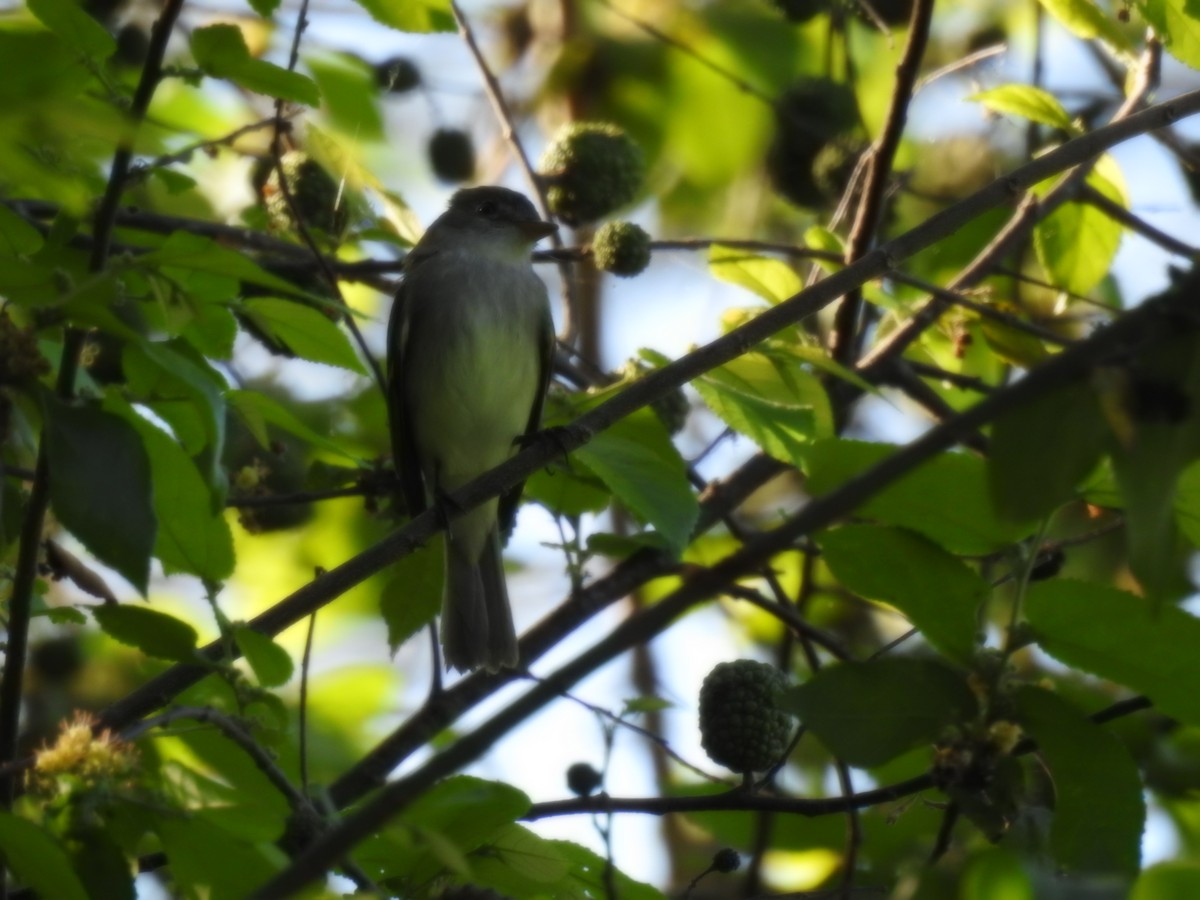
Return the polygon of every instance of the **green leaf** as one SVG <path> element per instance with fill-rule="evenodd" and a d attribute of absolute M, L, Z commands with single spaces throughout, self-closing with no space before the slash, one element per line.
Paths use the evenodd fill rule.
<path fill-rule="evenodd" d="M 30 12 L 73 51 L 94 60 L 103 60 L 112 55 L 116 48 L 116 42 L 106 29 L 84 11 L 81 5 L 73 0 L 28 0 L 26 5 Z"/>
<path fill-rule="evenodd" d="M 619 870 L 615 870 L 606 860 L 593 851 L 571 841 L 549 841 L 549 846 L 570 863 L 571 869 L 564 887 L 556 896 L 576 898 L 604 897 L 612 894 L 624 900 L 665 900 L 665 895 L 649 885 L 633 880 Z M 614 892 L 609 887 L 616 887 Z"/>
<path fill-rule="evenodd" d="M 621 716 L 626 716 L 630 714 L 659 712 L 668 709 L 675 708 L 675 704 L 660 697 L 651 695 L 626 699 L 623 705 Z"/>
<path fill-rule="evenodd" d="M 821 534 L 818 539 L 822 552 L 821 558 L 844 587 L 866 598 L 885 601 L 901 611 L 931 644 L 956 661 L 967 663 L 973 658 L 977 639 L 979 606 L 990 594 L 990 587 L 979 574 L 926 538 L 902 529 L 866 524 L 851 524 Z"/>
<path fill-rule="evenodd" d="M 177 231 L 169 236 L 157 249 L 135 258 L 139 267 L 151 271 L 161 268 L 199 271 L 213 275 L 224 275 L 252 285 L 291 296 L 299 296 L 318 302 L 329 303 L 328 299 L 310 293 L 290 282 L 266 271 L 245 254 L 229 249 L 210 239 L 182 231 Z"/>
<path fill-rule="evenodd" d="M 9 813 L 0 812 L 0 849 L 17 880 L 39 896 L 59 900 L 88 900 L 88 894 L 75 872 L 67 853 L 54 837 L 34 823 Z"/>
<path fill-rule="evenodd" d="M 449 0 L 355 0 L 373 19 L 396 30 L 408 32 L 448 32 L 456 30 L 456 25 L 450 9 Z"/>
<path fill-rule="evenodd" d="M 1125 509 L 1129 567 L 1147 594 L 1157 599 L 1174 600 L 1191 591 L 1186 547 L 1175 523 L 1176 488 L 1183 469 L 1200 455 L 1200 407 L 1194 398 L 1200 397 L 1200 333 L 1177 329 L 1168 321 L 1162 322 L 1158 340 L 1147 340 L 1145 350 L 1129 366 L 1131 381 L 1125 401 L 1128 420 L 1118 431 L 1125 430 L 1112 452 L 1113 467 Z M 1155 408 L 1165 402 L 1168 412 Z M 1169 411 L 1173 405 L 1179 405 L 1178 413 Z"/>
<path fill-rule="evenodd" d="M 197 633 L 191 625 L 170 615 L 141 606 L 105 604 L 92 609 L 95 619 L 104 632 L 121 643 L 137 648 L 148 656 L 175 661 L 193 661 L 198 639 Z"/>
<path fill-rule="evenodd" d="M 264 18 L 270 19 L 281 4 L 282 0 L 248 0 L 249 4 L 254 11 Z"/>
<path fill-rule="evenodd" d="M 1026 599 L 1025 612 L 1039 645 L 1050 655 L 1068 665 L 1115 682 L 1148 696 L 1163 713 L 1200 726 L 1200 695 L 1193 689 L 1200 680 L 1200 620 L 1174 605 L 1159 604 L 1110 587 L 1071 580 L 1057 579 L 1031 585 Z"/>
<path fill-rule="evenodd" d="M 799 275 L 786 262 L 741 249 L 714 244 L 708 251 L 709 269 L 715 277 L 747 289 L 771 303 L 776 304 L 793 296 L 803 290 L 803 283 Z"/>
<path fill-rule="evenodd" d="M 41 233 L 22 217 L 7 206 L 0 205 L 0 254 L 7 256 L 26 256 L 37 252 L 43 246 L 44 242 Z"/>
<path fill-rule="evenodd" d="M 942 453 L 891 484 L 858 507 L 857 514 L 920 532 L 956 555 L 981 555 L 995 551 L 1027 536 L 1032 523 L 1015 523 L 1001 518 L 993 505 L 988 488 L 986 466 L 981 459 L 961 453 Z M 817 441 L 806 454 L 809 474 L 808 488 L 815 497 L 827 493 L 891 455 L 897 449 L 890 445 L 835 439 Z"/>
<path fill-rule="evenodd" d="M 267 688 L 281 686 L 287 683 L 292 676 L 294 668 L 292 659 L 285 649 L 278 645 L 271 637 L 246 626 L 239 626 L 234 629 L 234 639 L 241 653 L 251 668 L 260 685 Z"/>
<path fill-rule="evenodd" d="M 623 504 L 639 518 L 655 527 L 678 554 L 688 544 L 698 515 L 698 504 L 687 478 L 686 467 L 660 420 L 649 408 L 643 408 L 597 435 L 588 444 L 571 454 L 571 459 L 583 464 L 603 482 Z"/>
<path fill-rule="evenodd" d="M 1141 778 L 1126 748 L 1113 735 L 1088 720 L 1073 704 L 1042 688 L 1022 685 L 1014 694 L 1021 724 L 1037 741 L 1039 757 L 1047 768 L 1054 785 L 1054 813 L 1050 829 L 1051 850 L 1056 861 L 1066 877 L 1088 874 L 1118 876 L 1131 882 L 1139 869 L 1141 840 L 1145 817 Z"/>
<path fill-rule="evenodd" d="M 535 834 L 525 827 L 514 824 L 503 828 L 483 847 L 470 857 L 471 883 L 488 887 L 509 897 L 566 896 L 578 896 L 570 892 L 569 878 L 571 866 L 553 842 Z"/>
<path fill-rule="evenodd" d="M 1182 62 L 1195 69 L 1200 67 L 1200 16 L 1197 16 L 1193 0 L 1136 0 L 1135 5 L 1146 20 L 1154 29 L 1168 51 Z"/>
<path fill-rule="evenodd" d="M 152 503 L 152 483 L 148 454 L 136 432 L 121 418 L 92 406 L 71 406 L 47 394 L 45 439 L 50 478 L 50 501 L 58 518 L 98 559 L 115 569 L 144 595 L 147 588 L 151 555 L 155 544 L 157 523 Z"/>
<path fill-rule="evenodd" d="M 818 378 L 795 364 L 790 365 L 765 354 L 755 352 L 746 354 L 700 377 L 692 383 L 706 404 L 729 426 L 752 440 L 773 457 L 792 464 L 798 464 L 814 439 L 832 434 L 832 419 L 827 395 Z"/>
<path fill-rule="evenodd" d="M 232 900 L 251 896 L 256 888 L 273 876 L 287 860 L 283 853 L 268 842 L 254 843 L 224 829 L 203 817 L 165 814 L 159 817 L 155 829 L 170 860 L 173 883 L 185 900 Z"/>
<path fill-rule="evenodd" d="M 388 629 L 388 642 L 393 655 L 405 641 L 433 619 L 440 607 L 442 597 L 444 541 L 435 540 L 398 561 L 392 568 L 392 576 L 385 585 L 381 595 L 381 612 Z"/>
<path fill-rule="evenodd" d="M 1040 0 L 1043 7 L 1066 28 L 1078 37 L 1087 40 L 1100 38 L 1119 50 L 1128 51 L 1132 49 L 1130 41 L 1109 14 L 1102 10 L 1090 0 Z"/>
<path fill-rule="evenodd" d="M 1017 116 L 1054 127 L 1070 133 L 1078 133 L 1078 128 L 1056 97 L 1044 89 L 1024 84 L 1008 84 L 974 94 L 966 99 L 980 103 L 993 112 Z"/>
<path fill-rule="evenodd" d="M 89 898 L 104 898 L 108 900 L 136 900 L 137 894 L 134 883 L 134 874 L 123 850 L 110 833 L 102 828 L 75 829 L 72 834 L 74 848 L 71 854 L 73 868 L 83 882 Z"/>
<path fill-rule="evenodd" d="M 320 101 L 320 93 L 315 83 L 305 76 L 251 56 L 241 31 L 236 25 L 218 24 L 195 29 L 191 38 L 191 49 L 199 67 L 211 76 L 228 79 L 251 91 L 309 106 L 317 106 Z"/>
<path fill-rule="evenodd" d="M 135 412 L 128 406 L 110 396 L 106 402 L 107 408 L 121 415 L 136 429 L 149 456 L 155 514 L 159 523 L 153 554 L 159 559 L 167 573 L 182 572 L 195 575 L 211 583 L 223 582 L 234 570 L 234 553 L 232 533 L 219 505 L 214 508 L 213 491 L 205 482 L 195 463 L 184 451 L 178 442 Z"/>
<path fill-rule="evenodd" d="M 333 124 L 346 135 L 362 141 L 383 140 L 383 122 L 378 103 L 378 92 L 373 69 L 364 61 L 349 54 L 330 54 L 305 60 L 320 89 L 324 108 Z"/>
<path fill-rule="evenodd" d="M 1135 884 L 1129 900 L 1191 900 L 1200 895 L 1200 864 L 1190 861 L 1169 861 L 1152 866 L 1142 871 Z"/>
<path fill-rule="evenodd" d="M 802 722 L 832 754 L 851 765 L 868 768 L 881 765 L 922 744 L 932 744 L 946 725 L 969 720 L 975 714 L 976 700 L 963 675 L 939 663 L 928 660 L 886 656 L 866 663 L 851 662 L 828 666 L 818 671 L 804 684 L 790 688 L 781 696 L 781 706 L 799 716 Z"/>
<path fill-rule="evenodd" d="M 238 415 L 259 444 L 265 449 L 270 447 L 271 441 L 267 426 L 272 425 L 321 449 L 333 454 L 351 459 L 355 459 L 341 444 L 313 430 L 277 400 L 262 392 L 236 389 L 228 392 L 225 398 L 231 409 Z"/>
<path fill-rule="evenodd" d="M 1082 382 L 1040 396 L 1029 403 L 998 418 L 993 425 L 988 470 L 991 495 L 998 510 L 1008 518 L 1019 521 L 1030 521 L 1042 518 L 1077 495 L 1077 488 L 1098 463 L 1105 449 L 1108 430 L 1096 393 L 1089 384 Z"/>
<path fill-rule="evenodd" d="M 1038 259 L 1050 279 L 1056 286 L 1080 295 L 1087 295 L 1108 273 L 1120 244 L 1124 227 L 1093 205 L 1068 201 L 1035 226 L 1034 241 Z M 1121 207 L 1128 208 L 1129 201 L 1123 178 L 1113 157 L 1106 155 L 1101 157 L 1087 179 L 1088 185 Z M 1049 184 L 1044 184 L 1038 189 L 1044 193 Z"/>
<path fill-rule="evenodd" d="M 292 301 L 276 298 L 253 298 L 243 302 L 241 309 L 259 328 L 283 344 L 297 356 L 315 362 L 341 367 L 359 374 L 366 374 L 348 338 L 329 317 L 320 311 Z"/>
<path fill-rule="evenodd" d="M 144 341 L 124 347 L 122 365 L 130 390 L 170 424 L 175 436 L 192 455 L 204 453 L 198 464 L 212 489 L 214 512 L 223 502 L 226 480 L 220 461 L 224 445 L 226 419 L 223 381 L 203 357 L 199 356 L 191 346 L 180 340 L 166 343 Z"/>
<path fill-rule="evenodd" d="M 390 875 L 402 875 L 409 884 L 424 884 L 445 871 L 463 872 L 470 867 L 466 860 L 468 854 L 503 834 L 530 806 L 529 798 L 520 791 L 508 785 L 468 776 L 454 776 L 433 787 L 399 816 L 399 822 L 405 830 L 414 829 L 421 837 L 420 843 L 408 842 L 408 853 L 396 847 L 388 859 L 378 861 Z"/>

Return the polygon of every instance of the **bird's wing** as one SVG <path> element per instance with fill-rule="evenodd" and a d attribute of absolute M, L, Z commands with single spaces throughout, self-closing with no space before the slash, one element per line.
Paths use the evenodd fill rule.
<path fill-rule="evenodd" d="M 556 342 L 553 321 L 547 304 L 540 326 L 539 342 L 540 360 L 538 387 L 531 409 L 524 434 L 530 436 L 537 432 L 540 426 L 544 403 L 552 373 Z M 498 515 L 501 533 L 506 539 L 512 529 L 525 482 L 521 482 L 502 495 L 499 502 Z"/>
<path fill-rule="evenodd" d="M 400 285 L 395 296 L 389 320 L 387 343 L 387 405 L 394 462 L 409 515 L 414 516 L 426 509 L 426 492 L 416 448 L 411 418 L 403 402 L 403 388 L 407 375 L 406 369 L 409 356 L 406 349 L 412 311 L 406 303 L 406 281 Z"/>

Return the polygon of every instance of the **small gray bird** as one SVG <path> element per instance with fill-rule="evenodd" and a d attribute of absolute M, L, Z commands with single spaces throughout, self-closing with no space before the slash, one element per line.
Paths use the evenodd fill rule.
<path fill-rule="evenodd" d="M 553 356 L 554 333 L 546 288 L 531 267 L 530 254 L 535 243 L 555 230 L 556 225 L 542 220 L 526 197 L 508 189 L 491 186 L 459 190 L 409 254 L 388 325 L 388 404 L 394 455 L 408 509 L 414 515 L 515 454 L 521 437 L 538 429 Z M 511 526 L 523 486 L 518 486 L 453 520 L 447 530 L 441 635 L 446 667 L 465 671 L 482 667 L 492 671 L 518 665 L 518 651 L 501 558 L 501 534 Z"/>

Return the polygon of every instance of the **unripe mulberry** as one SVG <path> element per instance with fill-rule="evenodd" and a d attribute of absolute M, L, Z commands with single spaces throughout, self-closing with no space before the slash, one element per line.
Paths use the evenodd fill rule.
<path fill-rule="evenodd" d="M 574 763 L 568 769 L 566 775 L 567 786 L 573 793 L 581 797 L 588 797 L 598 789 L 602 781 L 602 776 L 594 767 L 586 763 Z"/>
<path fill-rule="evenodd" d="M 318 163 L 302 150 L 292 150 L 282 155 L 278 166 L 272 167 L 262 187 L 262 195 L 271 222 L 278 228 L 287 230 L 295 227 L 293 213 L 299 217 L 307 228 L 316 228 L 330 235 L 339 235 L 345 227 L 347 219 L 346 206 L 340 202 L 340 190 L 338 182 Z M 281 172 L 293 202 L 289 204 L 280 181 Z"/>
<path fill-rule="evenodd" d="M 702 746 L 713 761 L 739 773 L 766 771 L 779 762 L 787 748 L 792 729 L 792 717 L 778 706 L 777 697 L 788 685 L 785 675 L 773 666 L 751 660 L 738 660 L 719 664 L 707 675 L 701 687 L 699 720 Z"/>
<path fill-rule="evenodd" d="M 651 255 L 649 234 L 638 225 L 624 221 L 607 222 L 598 229 L 592 242 L 593 259 L 598 268 L 622 277 L 630 277 L 639 274 L 648 266 Z"/>
<path fill-rule="evenodd" d="M 552 212 L 564 222 L 573 227 L 593 222 L 632 201 L 640 188 L 645 170 L 644 158 L 639 147 L 620 127 L 609 123 L 583 122 L 571 124 L 562 129 L 543 155 L 538 170 L 548 185 L 547 199 Z"/>

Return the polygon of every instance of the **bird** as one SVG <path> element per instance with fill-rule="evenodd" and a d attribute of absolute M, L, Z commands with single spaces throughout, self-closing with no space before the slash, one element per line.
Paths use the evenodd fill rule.
<path fill-rule="evenodd" d="M 390 431 L 402 497 L 411 516 L 419 514 L 516 453 L 525 438 L 537 432 L 551 373 L 555 338 L 547 289 L 532 267 L 531 253 L 535 243 L 557 230 L 556 224 L 543 220 L 525 195 L 499 186 L 481 186 L 459 190 L 405 258 L 402 279 L 389 317 L 387 390 Z M 518 648 L 502 563 L 502 536 L 511 529 L 522 490 L 521 484 L 450 520 L 446 529 L 440 635 L 445 668 L 466 672 L 481 668 L 493 672 L 518 666 Z"/>

